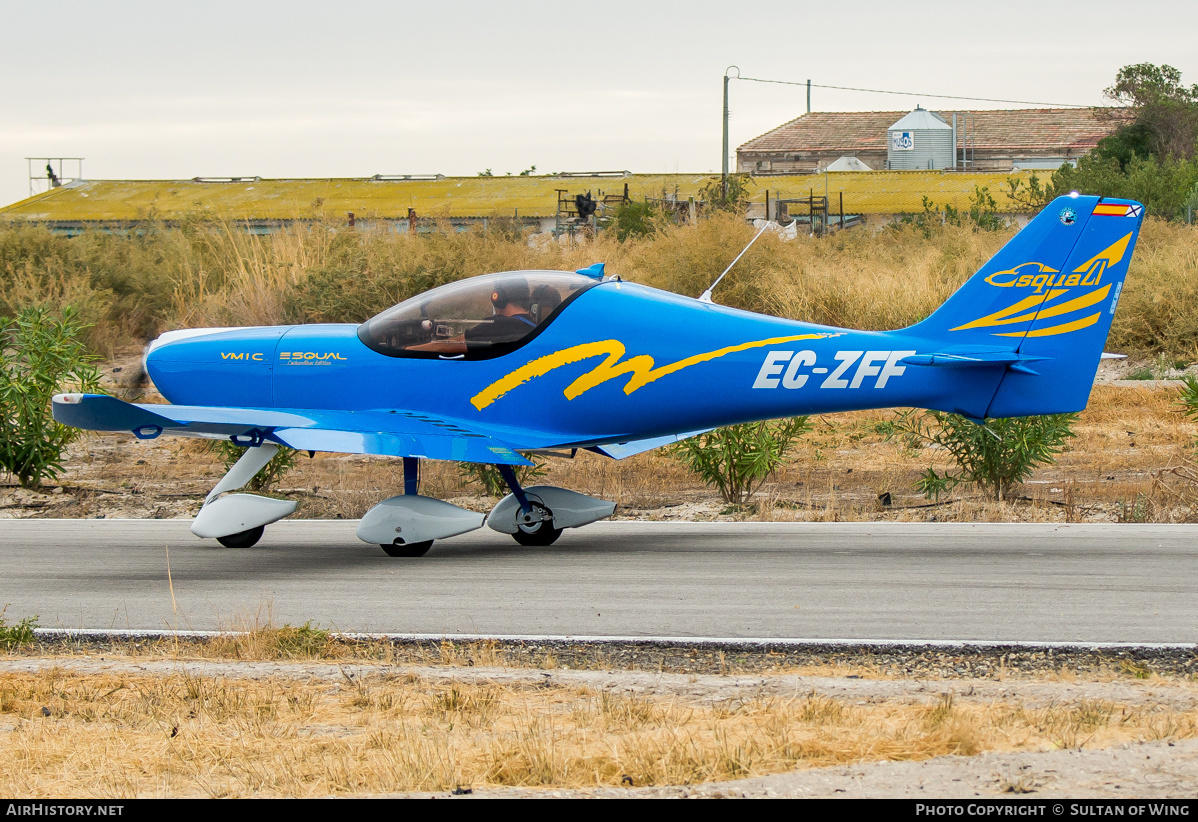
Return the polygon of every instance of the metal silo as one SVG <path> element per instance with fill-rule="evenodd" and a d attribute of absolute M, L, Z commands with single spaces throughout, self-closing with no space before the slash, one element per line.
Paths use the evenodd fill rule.
<path fill-rule="evenodd" d="M 894 170 L 920 170 L 953 168 L 953 130 L 951 126 L 935 114 L 918 107 L 888 128 L 887 155 L 887 168 Z"/>

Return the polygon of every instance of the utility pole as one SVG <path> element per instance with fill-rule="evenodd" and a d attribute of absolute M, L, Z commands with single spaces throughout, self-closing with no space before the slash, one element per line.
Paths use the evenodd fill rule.
<path fill-rule="evenodd" d="M 811 81 L 809 78 L 807 81 L 807 114 L 811 114 Z"/>
<path fill-rule="evenodd" d="M 727 198 L 727 179 L 729 171 L 729 80 L 733 78 L 728 73 L 733 69 L 737 70 L 736 78 L 739 78 L 739 67 L 730 65 L 726 70 L 723 80 L 722 159 L 722 170 L 721 181 L 723 198 Z"/>

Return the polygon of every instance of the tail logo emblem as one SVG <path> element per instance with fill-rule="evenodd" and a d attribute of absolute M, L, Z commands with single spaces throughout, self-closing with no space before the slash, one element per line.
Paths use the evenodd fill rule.
<path fill-rule="evenodd" d="M 1025 327 L 1041 320 L 1064 315 L 1090 308 L 1104 301 L 1111 294 L 1111 284 L 1102 285 L 1103 274 L 1123 260 L 1132 235 L 1129 233 L 1069 272 L 1060 274 L 1050 267 L 1036 262 L 1024 263 L 1009 270 L 992 273 L 985 280 L 996 287 L 1033 287 L 1033 294 L 998 310 L 952 329 L 952 331 L 999 327 L 1018 324 Z M 993 332 L 994 336 L 1017 337 L 1034 337 L 1053 336 L 1089 327 L 1097 323 L 1101 310 L 1078 319 L 1047 327 L 1040 327 L 1027 331 Z M 1068 295 L 1072 286 L 1093 286 L 1091 290 L 1053 305 L 1057 298 Z M 1039 273 L 1024 274 L 1024 269 Z"/>
<path fill-rule="evenodd" d="M 1076 211 L 1071 208 L 1065 208 L 1060 211 L 1059 218 L 1061 223 L 1067 226 L 1073 226 L 1076 222 Z"/>

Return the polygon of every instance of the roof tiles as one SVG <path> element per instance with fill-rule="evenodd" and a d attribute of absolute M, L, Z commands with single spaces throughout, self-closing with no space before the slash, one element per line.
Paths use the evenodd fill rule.
<path fill-rule="evenodd" d="M 1098 141 L 1113 131 L 1116 121 L 1099 115 L 1094 109 L 1023 109 L 968 112 L 970 144 L 978 151 L 1005 152 L 1027 152 L 1070 149 L 1074 154 L 1083 154 L 1094 148 Z M 886 130 L 910 112 L 901 111 L 877 111 L 873 112 L 813 112 L 799 117 L 740 146 L 738 152 L 770 153 L 836 151 L 845 154 L 886 151 Z M 935 114 L 951 123 L 952 111 L 942 111 Z"/>

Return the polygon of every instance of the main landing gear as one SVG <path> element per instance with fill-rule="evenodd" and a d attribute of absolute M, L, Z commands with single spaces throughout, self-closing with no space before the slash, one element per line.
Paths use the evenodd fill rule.
<path fill-rule="evenodd" d="M 487 517 L 487 524 L 494 530 L 512 535 L 519 544 L 529 546 L 547 546 L 554 543 L 565 528 L 578 527 L 610 516 L 614 513 L 615 503 L 597 499 L 565 489 L 551 486 L 532 486 L 526 489 L 520 487 L 513 469 L 505 464 L 497 466 L 512 492 L 495 506 Z"/>
<path fill-rule="evenodd" d="M 579 527 L 612 515 L 616 504 L 552 486 L 521 487 L 513 469 L 507 465 L 497 466 L 511 490 L 486 516 L 419 493 L 419 458 L 404 457 L 404 494 L 380 501 L 363 516 L 356 535 L 365 542 L 378 544 L 389 557 L 420 557 L 428 553 L 435 540 L 470 532 L 487 524 L 494 530 L 512 535 L 523 546 L 551 546 L 566 528 Z M 227 548 L 249 548 L 259 542 L 266 526 L 295 512 L 297 502 L 241 493 L 227 493 L 245 486 L 277 452 L 278 448 L 257 436 L 245 444 L 246 452 L 208 495 L 191 529 L 197 536 L 214 539 Z"/>
<path fill-rule="evenodd" d="M 391 544 L 379 543 L 382 549 L 389 557 L 421 557 L 428 553 L 434 543 L 433 539 L 421 542 L 402 544 L 395 543 Z"/>
<path fill-rule="evenodd" d="M 502 500 L 485 516 L 418 493 L 419 477 L 419 461 L 415 458 L 404 458 L 405 493 L 385 500 L 367 511 L 356 534 L 362 541 L 378 544 L 389 557 L 416 557 L 425 555 L 435 540 L 469 532 L 482 526 L 484 521 L 494 530 L 512 535 L 519 544 L 527 546 L 548 546 L 555 542 L 565 528 L 581 526 L 609 516 L 614 512 L 615 504 L 552 486 L 521 487 L 511 467 L 506 465 L 497 466 L 512 492 Z"/>

